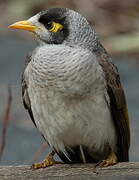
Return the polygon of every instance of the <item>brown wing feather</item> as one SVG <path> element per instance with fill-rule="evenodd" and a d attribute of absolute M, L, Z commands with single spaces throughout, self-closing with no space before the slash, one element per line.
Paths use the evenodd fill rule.
<path fill-rule="evenodd" d="M 107 82 L 107 91 L 109 95 L 110 99 L 110 103 L 111 111 L 112 115 L 116 130 L 117 136 L 117 141 L 118 139 L 117 146 L 117 152 L 118 158 L 120 162 L 129 160 L 129 156 L 130 136 L 130 131 L 129 124 L 128 111 L 125 96 L 120 80 L 119 74 L 117 68 L 111 61 L 107 53 L 104 48 L 100 45 L 99 49 L 100 51 L 96 53 L 99 63 L 102 67 L 103 71 L 104 71 Z"/>
<path fill-rule="evenodd" d="M 25 109 L 27 109 L 32 120 L 35 126 L 36 126 L 36 125 L 33 115 L 31 108 L 31 106 L 29 97 L 28 92 L 28 88 L 24 75 L 24 74 L 23 72 L 21 84 L 22 88 L 22 98 Z M 31 57 L 29 54 L 26 59 L 26 65 L 24 66 L 27 66 L 31 59 Z"/>

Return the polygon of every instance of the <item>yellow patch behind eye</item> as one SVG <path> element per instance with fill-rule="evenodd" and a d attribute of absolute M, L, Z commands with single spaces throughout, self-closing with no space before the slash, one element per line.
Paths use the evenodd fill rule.
<path fill-rule="evenodd" d="M 53 32 L 58 32 L 59 30 L 63 29 L 63 25 L 59 23 L 53 22 L 52 24 L 52 28 L 48 31 Z"/>

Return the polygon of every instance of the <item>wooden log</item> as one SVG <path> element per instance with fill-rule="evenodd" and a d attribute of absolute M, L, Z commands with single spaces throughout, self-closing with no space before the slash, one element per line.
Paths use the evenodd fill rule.
<path fill-rule="evenodd" d="M 119 163 L 116 165 L 105 168 L 98 168 L 95 170 L 93 164 L 79 164 L 67 165 L 69 164 L 57 165 L 53 166 L 43 169 L 33 170 L 28 166 L 0 166 L 0 180 L 28 180 L 45 180 L 43 179 L 50 180 L 57 180 L 55 179 L 64 180 L 89 180 L 93 179 L 106 180 L 128 180 L 134 180 L 139 178 L 139 163 L 137 162 L 132 162 L 128 163 Z"/>

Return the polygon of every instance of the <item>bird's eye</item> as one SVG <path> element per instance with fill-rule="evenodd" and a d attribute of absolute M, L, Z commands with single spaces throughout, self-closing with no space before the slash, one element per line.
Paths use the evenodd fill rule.
<path fill-rule="evenodd" d="M 63 25 L 59 23 L 51 21 L 52 22 L 48 22 L 45 26 L 50 32 L 54 32 L 55 33 L 61 30 L 62 28 L 63 30 Z"/>
<path fill-rule="evenodd" d="M 53 27 L 53 22 L 51 22 L 53 21 L 49 22 L 45 25 L 48 30 L 51 30 Z"/>

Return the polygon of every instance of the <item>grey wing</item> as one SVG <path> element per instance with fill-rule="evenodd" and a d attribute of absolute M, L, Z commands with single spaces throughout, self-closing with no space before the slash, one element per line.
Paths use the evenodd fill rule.
<path fill-rule="evenodd" d="M 22 98 L 25 109 L 27 109 L 32 120 L 35 126 L 36 126 L 36 125 L 33 115 L 31 107 L 31 105 L 28 93 L 28 86 L 23 72 L 22 77 L 21 83 L 22 89 Z M 26 61 L 26 66 L 27 66 L 31 59 L 31 57 L 32 56 L 28 55 Z"/>
<path fill-rule="evenodd" d="M 129 159 L 129 155 L 130 137 L 130 133 L 129 122 L 128 111 L 125 96 L 122 85 L 121 84 L 119 74 L 117 69 L 115 65 L 110 61 L 109 62 L 110 59 L 107 53 L 103 47 L 101 45 L 101 50 L 99 54 L 97 54 L 97 58 L 99 63 L 104 71 L 107 83 L 107 91 L 109 95 L 110 99 L 110 104 L 111 112 L 114 123 L 116 129 L 117 137 L 117 150 L 118 160 L 121 162 L 130 160 Z"/>

